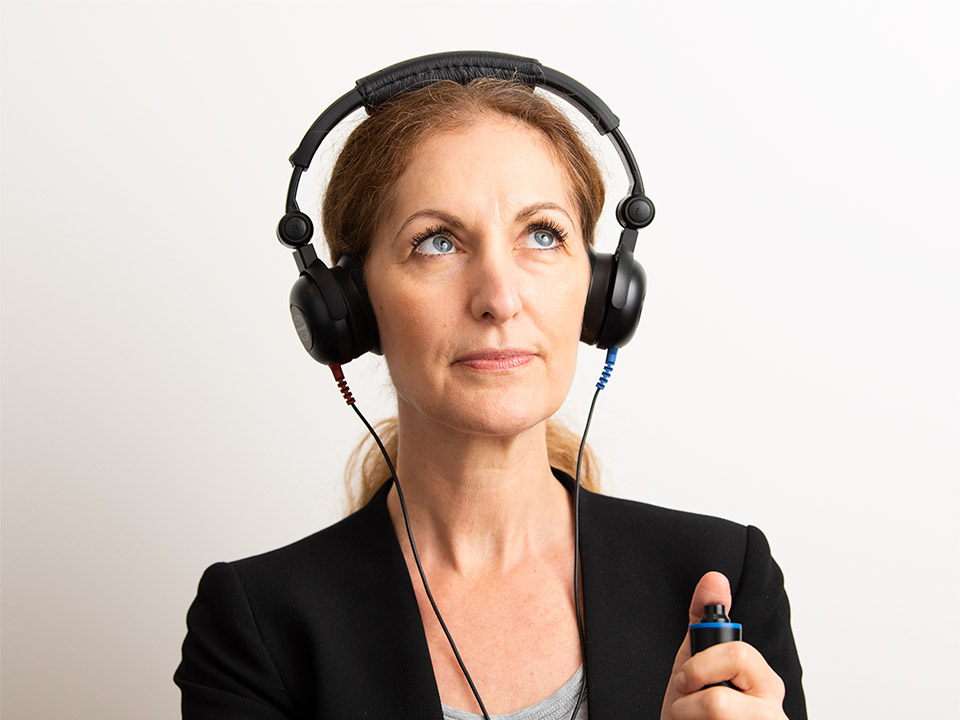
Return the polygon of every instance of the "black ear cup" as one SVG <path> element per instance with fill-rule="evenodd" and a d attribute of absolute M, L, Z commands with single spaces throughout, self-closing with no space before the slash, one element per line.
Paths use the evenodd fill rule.
<path fill-rule="evenodd" d="M 290 309 L 294 324 L 301 341 L 308 353 L 318 361 L 325 364 L 344 364 L 368 351 L 380 353 L 379 336 L 375 317 L 366 292 L 360 267 L 350 258 L 344 255 L 334 268 L 329 268 L 318 258 L 301 272 L 290 293 Z"/>
<path fill-rule="evenodd" d="M 586 300 L 581 332 L 580 341 L 589 345 L 595 345 L 600 335 L 600 331 L 604 322 L 607 308 L 607 300 L 612 283 L 613 255 L 606 253 L 597 253 L 589 246 L 588 251 L 591 268 L 591 277 Z"/>
<path fill-rule="evenodd" d="M 633 254 L 621 247 L 619 255 L 590 252 L 592 272 L 584 313 L 580 340 L 589 345 L 595 345 L 602 349 L 622 346 L 631 339 L 638 325 L 646 292 L 646 277 L 642 266 L 633 259 Z"/>
<path fill-rule="evenodd" d="M 633 336 L 639 323 L 646 291 L 646 276 L 641 264 L 634 259 L 632 253 L 623 253 L 617 261 L 618 269 L 615 277 L 606 319 L 603 323 L 596 343 L 599 348 L 604 349 L 624 346 Z"/>

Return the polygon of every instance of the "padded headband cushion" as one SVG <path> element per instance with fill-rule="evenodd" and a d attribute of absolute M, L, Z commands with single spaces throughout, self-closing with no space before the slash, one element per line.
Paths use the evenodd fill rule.
<path fill-rule="evenodd" d="M 534 87 L 544 82 L 544 72 L 539 62 L 534 59 L 497 53 L 475 52 L 444 53 L 429 55 L 398 63 L 358 80 L 357 87 L 366 109 L 369 113 L 397 94 L 426 86 L 442 80 L 452 80 L 463 85 L 477 78 L 490 77 L 516 81 Z"/>

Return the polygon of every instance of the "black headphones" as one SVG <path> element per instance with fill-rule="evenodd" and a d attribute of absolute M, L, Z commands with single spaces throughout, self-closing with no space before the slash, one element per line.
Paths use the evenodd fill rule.
<path fill-rule="evenodd" d="M 301 174 L 307 169 L 326 135 L 349 114 L 363 106 L 370 115 L 387 100 L 405 91 L 420 88 L 442 80 L 451 80 L 464 84 L 483 76 L 511 80 L 533 87 L 542 86 L 572 104 L 587 117 L 601 134 L 610 136 L 631 180 L 627 195 L 619 202 L 615 216 L 623 229 L 614 254 L 597 253 L 590 249 L 591 277 L 582 325 L 581 341 L 604 349 L 620 347 L 631 339 L 638 324 L 645 295 L 646 281 L 642 266 L 633 259 L 638 230 L 652 222 L 656 208 L 644 194 L 641 174 L 631 150 L 618 128 L 619 120 L 598 96 L 573 79 L 530 58 L 490 52 L 453 52 L 428 55 L 401 62 L 358 80 L 355 88 L 342 96 L 317 118 L 289 160 L 294 168 L 287 194 L 286 212 L 278 224 L 277 235 L 281 243 L 292 250 L 300 275 L 290 293 L 290 309 L 300 340 L 311 356 L 323 364 L 344 364 L 366 352 L 381 353 L 376 318 L 367 294 L 360 265 L 346 255 L 331 269 L 319 259 L 312 245 L 313 223 L 298 207 L 296 195 Z"/>

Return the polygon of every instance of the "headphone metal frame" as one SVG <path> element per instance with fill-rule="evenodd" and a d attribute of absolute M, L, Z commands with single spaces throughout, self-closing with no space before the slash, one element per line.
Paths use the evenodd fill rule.
<path fill-rule="evenodd" d="M 338 337 L 333 344 L 339 348 L 354 347 L 348 351 L 324 352 L 317 344 L 318 329 L 304 331 L 304 308 L 295 307 L 294 294 L 315 306 L 318 294 L 326 298 L 330 292 L 329 283 L 317 283 L 317 273 L 330 272 L 312 248 L 313 222 L 300 210 L 296 197 L 302 173 L 307 170 L 326 136 L 348 116 L 363 106 L 372 115 L 378 106 L 400 93 L 449 78 L 463 83 L 479 77 L 501 77 L 548 90 L 578 109 L 600 133 L 612 141 L 631 182 L 626 196 L 618 203 L 616 218 L 622 229 L 616 252 L 608 255 L 590 250 L 592 273 L 581 341 L 604 348 L 623 346 L 633 335 L 639 318 L 645 293 L 645 273 L 633 257 L 639 229 L 651 224 L 656 209 L 645 194 L 641 174 L 633 152 L 619 129 L 619 119 L 597 95 L 576 80 L 531 58 L 491 52 L 447 52 L 418 57 L 392 65 L 357 81 L 356 87 L 344 94 L 317 117 L 289 159 L 293 169 L 286 196 L 286 212 L 278 224 L 277 235 L 281 244 L 293 250 L 301 277 L 291 294 L 291 309 L 297 329 L 307 351 L 321 363 L 344 363 L 368 350 L 379 352 L 379 339 L 371 309 L 359 309 L 361 327 L 373 330 L 373 337 L 360 337 L 356 343 Z M 355 267 L 340 275 L 348 279 L 344 301 L 367 300 L 360 270 Z M 338 328 L 331 331 L 354 333 L 348 316 L 344 325 L 336 300 Z M 598 274 L 603 276 L 604 288 L 594 287 Z M 319 314 L 331 317 L 324 309 Z"/>

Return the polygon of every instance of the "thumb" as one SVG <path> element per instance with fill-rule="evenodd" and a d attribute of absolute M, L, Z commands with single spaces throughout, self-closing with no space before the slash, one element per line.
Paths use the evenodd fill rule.
<path fill-rule="evenodd" d="M 730 585 L 726 576 L 716 571 L 705 573 L 698 583 L 694 591 L 689 609 L 689 624 L 699 623 L 702 618 L 704 606 L 708 604 L 723 604 L 729 613 L 732 602 Z M 678 652 L 673 669 L 674 674 L 691 656 L 689 634 L 689 627 Z"/>
<path fill-rule="evenodd" d="M 704 606 L 708 604 L 723 604 L 729 614 L 732 602 L 729 580 L 721 573 L 714 570 L 705 574 L 698 583 L 694 591 L 689 610 L 689 624 L 699 623 L 703 615 Z"/>

